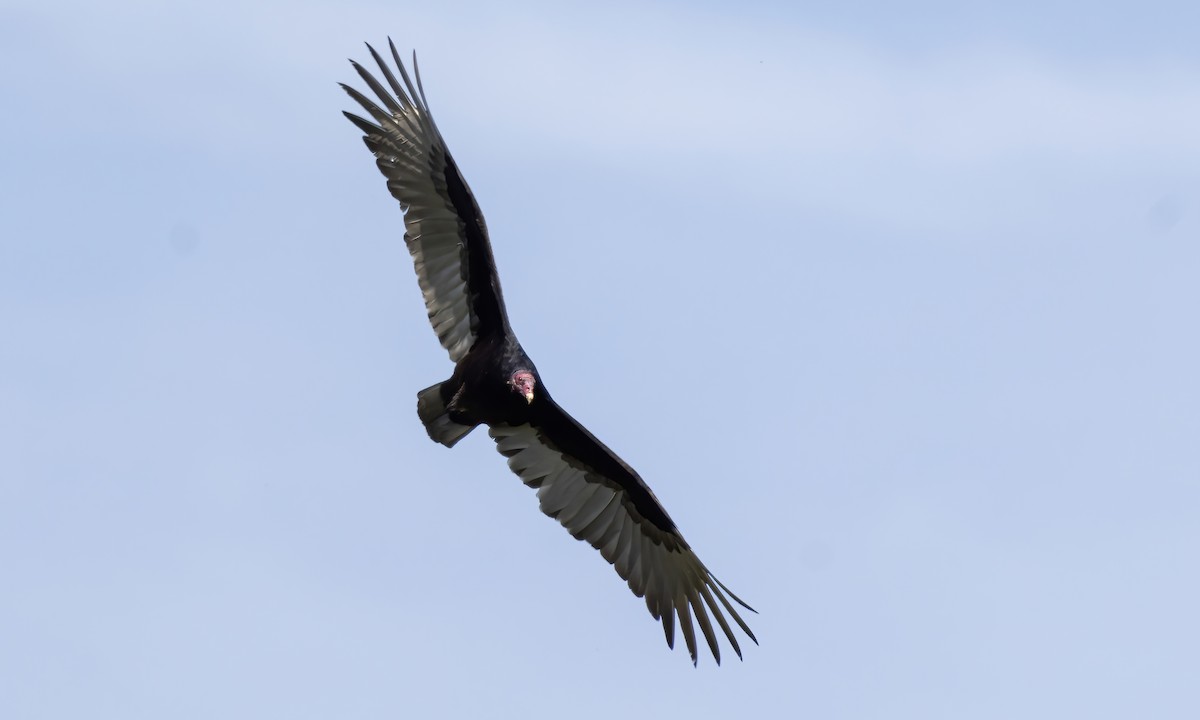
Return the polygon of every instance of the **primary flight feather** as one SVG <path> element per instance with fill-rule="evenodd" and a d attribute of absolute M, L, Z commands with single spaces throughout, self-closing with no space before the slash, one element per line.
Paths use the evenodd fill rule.
<path fill-rule="evenodd" d="M 414 56 L 415 85 L 389 39 L 399 80 L 377 51 L 368 45 L 387 87 L 355 61 L 350 62 L 377 100 L 343 84 L 343 88 L 366 112 L 369 119 L 347 112 L 343 114 L 364 132 L 364 140 L 404 213 L 405 236 L 432 326 L 455 366 L 451 379 L 418 392 L 418 414 L 431 438 L 450 448 L 479 424 L 485 424 L 512 471 L 537 492 L 542 511 L 562 524 L 575 537 L 595 547 L 662 624 L 668 646 L 674 647 L 676 619 L 694 664 L 697 660 L 696 623 L 717 662 L 721 660 L 715 623 L 740 659 L 742 653 L 730 619 L 752 640 L 758 642 L 734 605 L 754 611 L 720 583 L 696 556 L 654 494 L 635 471 L 568 414 L 552 398 L 510 326 L 482 214 L 430 114 Z"/>

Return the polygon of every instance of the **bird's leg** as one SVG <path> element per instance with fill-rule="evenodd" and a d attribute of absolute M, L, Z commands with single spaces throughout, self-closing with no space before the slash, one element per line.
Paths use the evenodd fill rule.
<path fill-rule="evenodd" d="M 447 412 L 451 420 L 457 423 L 465 425 L 473 425 L 478 423 L 473 419 L 465 401 L 466 384 L 462 383 L 457 390 L 446 404 Z"/>

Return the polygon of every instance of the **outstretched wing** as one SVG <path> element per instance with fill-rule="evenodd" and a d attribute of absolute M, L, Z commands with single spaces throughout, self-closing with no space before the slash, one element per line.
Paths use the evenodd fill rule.
<path fill-rule="evenodd" d="M 560 522 L 576 538 L 591 543 L 615 568 L 636 596 L 643 597 L 653 618 L 661 620 L 668 645 L 673 648 L 676 615 L 694 664 L 698 659 L 693 617 L 699 625 L 716 662 L 720 664 L 720 650 L 711 619 L 715 621 L 740 659 L 742 652 L 725 613 L 757 644 L 755 637 L 728 598 L 747 609 L 754 611 L 718 581 L 697 557 L 647 485 L 638 474 L 546 395 L 542 395 L 529 407 L 534 417 L 528 425 L 494 425 L 488 430 L 513 471 L 529 486 L 537 489 L 541 511 Z"/>
<path fill-rule="evenodd" d="M 399 83 L 385 61 L 371 46 L 367 46 L 391 90 L 391 94 L 367 70 L 352 60 L 352 65 L 383 106 L 346 84 L 340 86 L 367 111 L 371 121 L 349 112 L 343 113 L 366 134 L 363 140 L 377 160 L 392 195 L 398 200 L 405 215 L 405 240 L 413 260 L 431 324 L 454 363 L 464 356 L 479 336 L 508 331 L 509 327 L 484 219 L 429 113 L 414 56 L 415 87 L 389 38 L 389 48 L 404 84 Z"/>

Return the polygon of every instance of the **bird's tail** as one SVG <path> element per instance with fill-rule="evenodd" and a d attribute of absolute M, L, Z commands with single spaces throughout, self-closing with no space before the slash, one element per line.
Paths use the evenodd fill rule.
<path fill-rule="evenodd" d="M 423 390 L 418 393 L 418 414 L 432 440 L 451 448 L 462 438 L 474 429 L 475 425 L 464 425 L 453 421 L 450 417 L 446 407 L 446 399 L 443 394 L 443 383 L 438 383 Z"/>

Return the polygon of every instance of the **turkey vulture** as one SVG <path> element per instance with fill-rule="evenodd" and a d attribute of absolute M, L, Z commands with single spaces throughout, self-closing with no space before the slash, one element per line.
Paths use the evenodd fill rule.
<path fill-rule="evenodd" d="M 718 665 L 720 653 L 714 619 L 740 659 L 741 649 L 725 613 L 757 644 L 753 634 L 729 599 L 754 612 L 715 578 L 696 555 L 640 475 L 556 404 L 511 329 L 483 217 L 429 112 L 414 54 L 415 87 L 390 39 L 391 54 L 404 84 L 400 83 L 380 54 L 366 45 L 392 92 L 355 61 L 351 64 L 379 102 L 344 84 L 342 88 L 365 110 L 372 120 L 345 111 L 346 117 L 365 133 L 365 142 L 404 213 L 406 239 L 432 326 L 455 366 L 451 378 L 418 392 L 418 414 L 432 440 L 450 448 L 479 424 L 485 424 L 511 469 L 530 487 L 536 488 L 541 510 L 559 521 L 572 535 L 597 549 L 662 624 L 668 646 L 674 647 L 676 615 L 694 665 L 698 661 L 694 617 Z"/>

